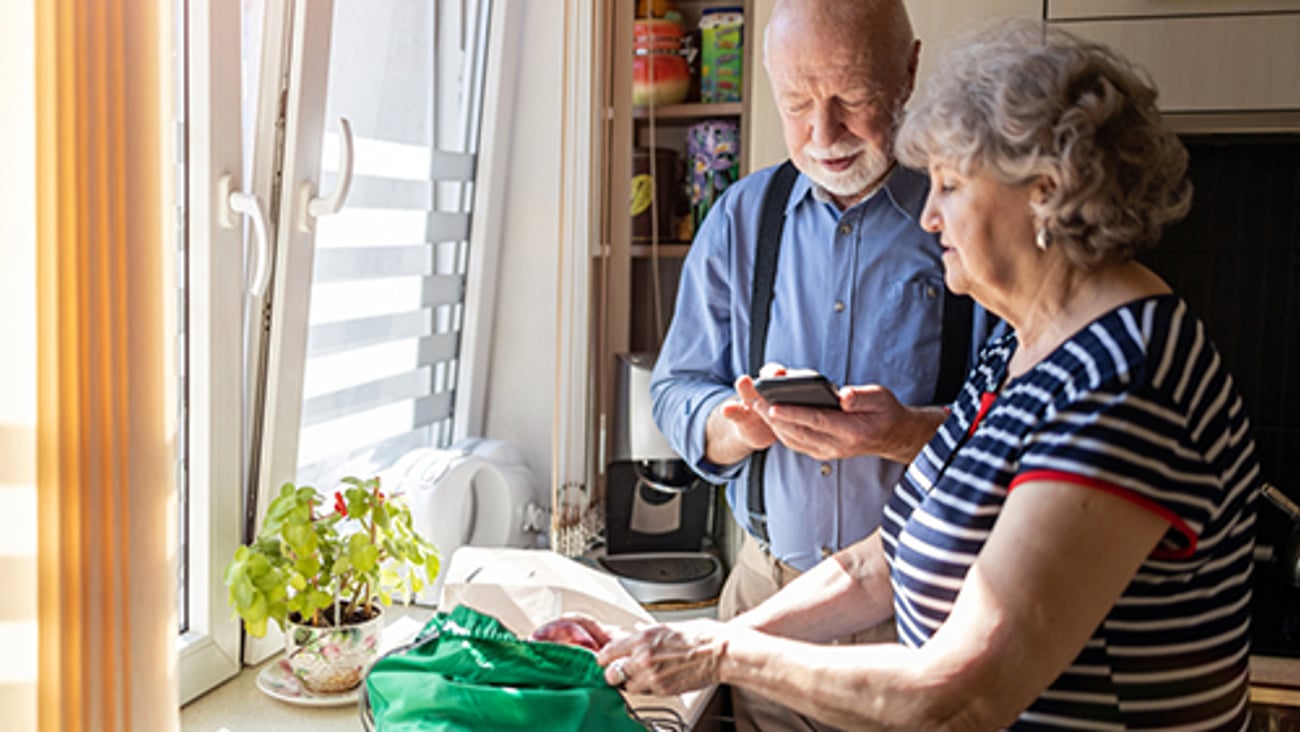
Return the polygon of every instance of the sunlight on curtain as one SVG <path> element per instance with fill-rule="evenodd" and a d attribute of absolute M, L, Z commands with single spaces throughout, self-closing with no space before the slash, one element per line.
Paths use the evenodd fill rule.
<path fill-rule="evenodd" d="M 174 420 L 168 342 L 174 316 L 167 283 L 176 267 L 171 260 L 172 171 L 170 3 L 132 0 L 43 0 L 36 5 L 37 413 L 38 716 L 41 730 L 170 730 L 178 728 L 176 670 Z"/>

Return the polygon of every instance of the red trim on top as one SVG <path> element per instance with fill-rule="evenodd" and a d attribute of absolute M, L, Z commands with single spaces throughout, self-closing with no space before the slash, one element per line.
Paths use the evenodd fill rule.
<path fill-rule="evenodd" d="M 1031 470 L 1019 474 L 1013 479 L 1008 487 L 1008 494 L 1020 484 L 1037 481 L 1052 481 L 1063 482 L 1099 490 L 1118 497 L 1155 514 L 1168 521 L 1175 530 L 1187 539 L 1189 545 L 1182 549 L 1173 550 L 1158 547 L 1152 551 L 1151 557 L 1157 559 L 1186 559 L 1193 555 L 1197 546 L 1197 537 L 1185 521 L 1164 506 L 1119 485 L 1093 477 L 1053 470 Z"/>
<path fill-rule="evenodd" d="M 975 432 L 981 421 L 997 397 L 997 392 L 983 392 L 980 399 L 980 406 L 975 417 L 972 422 L 966 436 L 969 439 Z"/>

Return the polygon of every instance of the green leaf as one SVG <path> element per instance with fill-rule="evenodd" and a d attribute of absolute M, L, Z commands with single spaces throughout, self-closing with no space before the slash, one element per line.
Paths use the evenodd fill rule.
<path fill-rule="evenodd" d="M 267 618 L 263 617 L 257 620 L 245 620 L 245 628 L 251 636 L 258 637 L 265 637 L 267 626 Z"/>
<path fill-rule="evenodd" d="M 269 570 L 255 575 L 250 574 L 250 579 L 252 583 L 259 591 L 266 592 L 270 592 L 275 588 L 281 586 L 287 579 L 282 572 Z"/>
<path fill-rule="evenodd" d="M 246 577 L 241 577 L 239 580 L 230 585 L 230 598 L 238 608 L 247 607 L 253 604 L 256 594 L 256 590 L 252 582 Z"/>
<path fill-rule="evenodd" d="M 295 571 L 307 577 L 313 576 L 319 573 L 321 569 L 321 561 L 315 556 L 308 556 L 299 559 L 294 565 Z"/>
<path fill-rule="evenodd" d="M 286 542 L 294 553 L 300 557 L 312 554 L 316 551 L 318 544 L 318 538 L 316 533 L 310 525 L 292 525 L 285 528 L 284 533 Z"/>
<path fill-rule="evenodd" d="M 364 544 L 355 548 L 351 547 L 350 556 L 353 565 L 359 572 L 366 573 L 372 572 L 378 565 L 379 553 L 378 547 L 368 544 Z"/>
<path fill-rule="evenodd" d="M 312 609 L 317 610 L 325 609 L 333 603 L 334 599 L 332 595 L 321 590 L 313 588 L 307 591 L 308 601 Z"/>

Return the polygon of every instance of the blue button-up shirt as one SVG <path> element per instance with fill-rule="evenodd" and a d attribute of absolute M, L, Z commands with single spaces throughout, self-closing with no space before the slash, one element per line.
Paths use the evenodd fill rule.
<path fill-rule="evenodd" d="M 944 282 L 940 247 L 935 237 L 920 228 L 918 221 L 927 193 L 927 178 L 899 166 L 873 195 L 844 212 L 815 195 L 809 178 L 800 174 L 788 199 L 765 357 L 791 368 L 812 368 L 839 385 L 883 384 L 906 405 L 931 403 L 939 372 Z M 749 459 L 732 466 L 714 466 L 705 457 L 705 430 L 709 412 L 734 393 L 734 379 L 747 372 L 753 270 L 763 196 L 776 168 L 768 168 L 741 179 L 726 190 L 703 222 L 683 266 L 674 318 L 656 363 L 651 384 L 654 418 L 669 442 L 691 467 L 708 480 L 729 482 L 726 495 L 739 525 L 749 527 L 746 499 Z M 880 524 L 882 508 L 905 466 L 873 456 L 823 462 L 776 444 L 767 455 L 765 495 L 771 551 L 776 557 L 804 571 L 825 555 L 864 538 Z"/>

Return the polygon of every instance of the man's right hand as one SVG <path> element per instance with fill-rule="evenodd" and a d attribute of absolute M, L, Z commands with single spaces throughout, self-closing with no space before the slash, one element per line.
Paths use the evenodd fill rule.
<path fill-rule="evenodd" d="M 736 395 L 720 404 L 710 414 L 706 431 L 706 458 L 715 465 L 729 465 L 738 462 L 754 452 L 770 447 L 777 439 L 767 421 L 766 414 L 770 405 L 760 397 L 754 387 L 754 379 L 748 375 L 741 375 L 735 382 Z"/>

